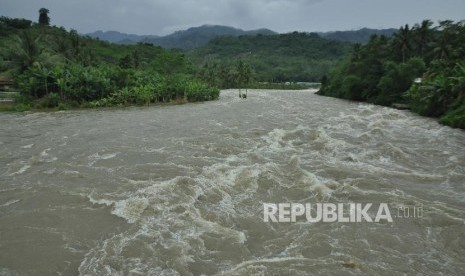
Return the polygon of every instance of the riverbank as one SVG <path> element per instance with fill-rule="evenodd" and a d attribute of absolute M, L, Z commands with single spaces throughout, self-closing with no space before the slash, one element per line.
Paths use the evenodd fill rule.
<path fill-rule="evenodd" d="M 104 108 L 114 107 L 118 108 L 132 106 L 176 105 L 191 102 L 200 102 L 214 100 L 218 99 L 220 90 L 216 88 L 207 86 L 200 83 L 188 86 L 186 90 L 180 91 L 172 91 L 162 94 L 151 87 L 138 87 L 130 89 L 126 88 L 101 99 L 89 101 L 65 100 L 61 100 L 57 93 L 52 93 L 40 99 L 34 99 L 30 97 L 25 97 L 21 95 L 17 96 L 12 103 L 4 104 L 0 104 L 0 111 L 20 112 L 25 111 L 54 111 L 75 109 Z"/>
<path fill-rule="evenodd" d="M 125 105 L 103 106 L 93 106 L 91 103 L 87 102 L 80 105 L 63 103 L 58 105 L 57 107 L 43 107 L 45 108 L 32 107 L 29 105 L 11 103 L 13 104 L 4 104 L 0 105 L 0 112 L 50 112 L 65 111 L 88 110 L 96 109 L 101 110 L 111 110 L 128 108 L 135 107 L 155 107 L 170 106 L 188 104 L 189 102 L 184 99 L 178 99 L 168 102 L 164 103 L 160 102 L 156 103 L 152 103 L 145 105 L 130 105 L 132 104 Z"/>
<path fill-rule="evenodd" d="M 164 106 L 181 105 L 198 101 L 190 101 L 185 98 L 176 98 L 167 102 L 157 101 L 159 102 L 151 101 L 148 103 L 139 104 L 129 103 L 128 102 L 124 103 L 113 104 L 111 100 L 103 100 L 79 103 L 75 102 L 59 102 L 54 106 L 49 108 L 47 99 L 28 101 L 20 100 L 14 103 L 8 104 L 0 104 L 0 112 L 23 112 L 27 111 L 36 112 L 52 112 L 68 110 L 81 110 L 98 108 L 99 109 L 117 109 L 138 106 L 154 107 L 159 106 Z M 247 89 L 251 93 L 250 96 L 253 96 L 254 91 L 308 91 L 316 94 L 317 90 L 315 85 L 311 86 L 303 84 L 289 85 L 284 84 L 280 85 L 272 84 L 271 85 L 267 84 L 262 87 L 277 87 L 279 88 L 256 88 L 254 85 Z M 221 91 L 228 91 L 226 90 L 218 90 L 218 95 L 215 91 L 209 93 L 214 95 L 206 99 L 208 100 L 217 100 L 220 95 Z M 237 89 L 227 89 L 230 90 L 235 90 L 240 91 Z M 244 93 L 245 89 L 240 89 Z M 261 87 L 260 85 L 256 87 Z"/>

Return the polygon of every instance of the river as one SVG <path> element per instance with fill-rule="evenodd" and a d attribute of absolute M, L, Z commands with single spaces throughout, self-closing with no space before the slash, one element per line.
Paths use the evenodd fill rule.
<path fill-rule="evenodd" d="M 237 90 L 224 90 L 218 101 L 172 106 L 138 107 L 119 109 L 0 114 L 0 275 L 465 275 L 465 131 L 440 125 L 433 119 L 421 117 L 406 111 L 318 96 L 311 91 L 278 91 L 250 90 L 247 99 L 239 99 Z M 376 222 L 310 222 L 302 218 L 294 222 L 264 222 L 264 203 L 388 203 L 394 220 Z M 422 216 L 398 217 L 399 206 L 422 207 Z"/>

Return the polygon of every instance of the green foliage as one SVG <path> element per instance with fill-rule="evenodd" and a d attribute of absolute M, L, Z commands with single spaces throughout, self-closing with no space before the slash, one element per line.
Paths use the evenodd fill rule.
<path fill-rule="evenodd" d="M 112 94 L 112 96 L 108 98 L 103 98 L 97 102 L 100 102 L 100 106 L 123 105 L 124 106 L 132 104 L 139 105 L 149 105 L 154 99 L 156 94 L 155 91 L 155 87 L 149 84 L 147 85 L 142 85 L 135 87 L 131 88 L 125 87 L 116 93 Z"/>
<path fill-rule="evenodd" d="M 1 18 L 0 25 L 9 35 L 0 37 L 0 57 L 3 62 L 0 71 L 15 77 L 17 88 L 25 102 L 18 103 L 18 109 L 32 108 L 52 108 L 65 109 L 78 106 L 91 107 L 102 107 L 118 105 L 148 105 L 152 103 L 178 101 L 200 101 L 217 99 L 219 91 L 215 85 L 208 85 L 196 77 L 195 68 L 182 52 L 175 50 L 165 50 L 150 44 L 124 45 L 111 44 L 81 36 L 74 30 L 68 32 L 63 28 L 50 27 L 44 28 L 45 20 L 40 25 L 28 26 L 24 21 Z M 49 13 L 47 9 L 40 10 L 41 18 Z"/>
<path fill-rule="evenodd" d="M 14 111 L 21 112 L 27 111 L 31 109 L 31 106 L 27 104 L 20 103 L 15 105 L 14 106 Z"/>
<path fill-rule="evenodd" d="M 49 11 L 49 10 L 45 8 L 41 8 L 39 11 L 39 19 L 38 21 L 40 25 L 49 26 L 50 24 L 50 19 L 48 15 Z"/>
<path fill-rule="evenodd" d="M 60 98 L 58 94 L 56 93 L 51 93 L 47 96 L 46 101 L 46 107 L 51 108 L 57 107 L 59 104 Z"/>
<path fill-rule="evenodd" d="M 10 18 L 3 16 L 1 17 L 0 18 L 0 24 L 4 24 L 4 33 L 7 33 L 7 31 L 11 31 L 11 29 L 27 29 L 31 27 L 32 21 L 26 19 Z"/>
<path fill-rule="evenodd" d="M 186 86 L 186 99 L 191 102 L 203 101 L 214 100 L 218 98 L 219 96 L 219 90 L 215 88 L 210 87 L 207 85 L 201 82 L 196 80 L 191 80 L 193 81 L 188 82 Z"/>
<path fill-rule="evenodd" d="M 234 64 L 229 64 L 221 63 L 217 61 L 205 63 L 198 73 L 199 78 L 207 83 L 212 86 L 224 88 L 243 88 L 249 85 L 253 82 L 254 74 L 251 69 L 249 65 L 243 62 L 243 60 L 240 60 Z"/>
<path fill-rule="evenodd" d="M 422 115 L 439 117 L 444 116 L 440 121 L 447 124 L 460 127 L 463 113 L 462 105 L 465 97 L 465 22 L 441 21 L 438 27 L 432 28 L 432 24 L 428 19 L 419 24 L 414 25 L 412 29 L 407 25 L 403 26 L 392 38 L 373 36 L 367 45 L 355 45 L 349 59 L 343 62 L 335 69 L 330 72 L 318 94 L 374 103 L 389 106 L 395 103 L 406 103 L 410 105 L 412 110 Z M 421 78 L 421 83 L 414 83 L 414 80 Z"/>
<path fill-rule="evenodd" d="M 209 42 L 206 46 L 193 50 L 189 54 L 195 62 L 208 70 L 218 69 L 224 71 L 220 74 L 231 74 L 228 68 L 234 68 L 237 60 L 241 60 L 250 67 L 258 82 L 293 82 L 318 81 L 323 75 L 327 74 L 330 68 L 349 51 L 349 43 L 323 39 L 315 34 L 310 34 L 294 32 L 289 34 L 228 37 L 219 37 Z M 220 87 L 235 87 L 230 85 L 220 84 Z M 219 78 L 225 80 L 227 78 Z"/>
<path fill-rule="evenodd" d="M 465 129 L 465 104 L 463 104 L 456 109 L 452 109 L 447 112 L 442 118 L 441 116 L 440 122 L 446 125 L 448 125 L 452 127 L 461 128 Z"/>
<path fill-rule="evenodd" d="M 419 58 L 412 58 L 406 63 L 400 64 L 390 61 L 386 62 L 385 65 L 384 74 L 379 81 L 377 87 L 378 94 L 374 101 L 377 104 L 389 106 L 396 102 L 400 102 L 403 101 L 402 97 L 405 91 L 407 91 L 415 78 L 422 75 L 425 70 L 425 64 L 423 60 Z"/>
<path fill-rule="evenodd" d="M 361 80 L 358 76 L 352 75 L 348 75 L 350 76 L 345 77 L 343 81 L 342 82 L 341 89 L 342 97 L 347 99 L 354 100 L 361 100 L 362 98 L 361 94 L 362 90 L 361 84 Z"/>
<path fill-rule="evenodd" d="M 442 72 L 430 75 L 425 79 L 421 85 L 413 85 L 406 94 L 412 106 L 412 110 L 422 115 L 429 116 L 439 117 L 446 113 L 449 113 L 461 106 L 462 103 L 465 102 L 465 61 L 464 64 L 457 64 L 455 68 L 449 72 L 447 72 L 448 77 Z"/>

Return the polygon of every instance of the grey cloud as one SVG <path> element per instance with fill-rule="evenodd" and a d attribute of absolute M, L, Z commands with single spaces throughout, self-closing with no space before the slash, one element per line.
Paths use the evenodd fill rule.
<path fill-rule="evenodd" d="M 353 29 L 361 27 L 373 27 L 377 28 L 398 27 L 406 23 L 415 23 L 427 18 L 436 21 L 440 19 L 447 19 L 458 20 L 464 19 L 462 14 L 465 9 L 465 1 L 461 0 L 299 0 L 132 0 L 37 0 L 0 0 L 1 15 L 13 17 L 22 17 L 37 21 L 38 8 L 45 7 L 49 9 L 53 24 L 76 29 L 81 32 L 91 32 L 97 30 L 115 30 L 129 33 L 144 34 L 166 34 L 173 31 L 203 24 L 214 24 L 227 25 L 247 29 L 266 27 L 281 32 L 287 32 L 295 30 L 306 31 L 320 31 Z"/>

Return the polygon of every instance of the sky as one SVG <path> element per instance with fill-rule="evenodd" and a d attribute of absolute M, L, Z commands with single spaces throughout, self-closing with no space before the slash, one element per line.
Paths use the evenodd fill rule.
<path fill-rule="evenodd" d="M 282 33 L 297 31 L 313 32 L 320 31 L 353 30 L 365 27 L 374 28 L 398 28 L 402 25 L 418 23 L 427 18 L 435 21 L 449 19 L 456 21 L 465 20 L 465 0 L 0 0 L 0 16 L 26 18 L 34 21 L 38 21 L 38 10 L 43 7 L 50 10 L 51 25 L 63 26 L 67 29 L 75 29 L 82 34 L 99 30 L 108 31 L 112 30 L 126 33 L 144 35 L 165 35 L 176 31 L 206 24 L 230 26 L 247 30 L 266 28 Z"/>

